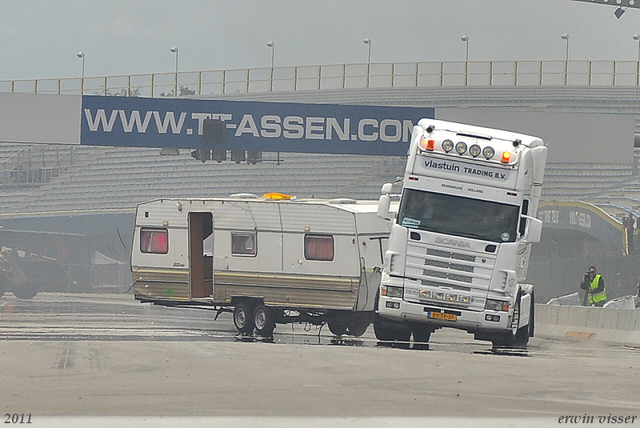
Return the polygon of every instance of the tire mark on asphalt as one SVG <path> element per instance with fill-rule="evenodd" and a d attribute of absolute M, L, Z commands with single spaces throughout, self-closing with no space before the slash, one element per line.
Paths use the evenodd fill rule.
<path fill-rule="evenodd" d="M 58 355 L 58 359 L 56 364 L 56 368 L 63 370 L 73 367 L 75 364 L 75 357 L 74 359 L 75 354 L 74 345 L 70 342 L 64 342 L 63 347 Z"/>

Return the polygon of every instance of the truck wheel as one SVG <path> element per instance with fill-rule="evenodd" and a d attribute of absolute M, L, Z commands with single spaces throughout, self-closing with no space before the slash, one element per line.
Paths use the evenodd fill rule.
<path fill-rule="evenodd" d="M 529 324 L 518 329 L 514 342 L 514 346 L 524 348 L 528 343 L 531 336 L 533 336 L 534 326 L 534 317 L 535 305 L 533 301 L 533 294 L 532 297 L 530 311 Z"/>
<path fill-rule="evenodd" d="M 261 336 L 266 337 L 272 337 L 275 326 L 275 316 L 272 310 L 261 303 L 257 305 L 254 311 L 253 316 L 253 323 L 254 323 L 256 332 Z"/>
<path fill-rule="evenodd" d="M 18 299 L 22 299 L 26 300 L 31 299 L 36 296 L 39 290 L 35 284 L 30 283 L 26 283 L 16 288 L 12 288 L 13 293 Z"/>
<path fill-rule="evenodd" d="M 329 329 L 334 335 L 339 336 L 346 334 L 348 330 L 348 326 L 346 322 L 341 320 L 337 320 L 339 321 L 329 321 L 327 322 Z"/>
<path fill-rule="evenodd" d="M 526 347 L 529 341 L 529 325 L 522 327 L 517 331 L 516 337 L 514 341 L 514 346 L 517 347 Z"/>
<path fill-rule="evenodd" d="M 509 331 L 493 339 L 492 343 L 494 347 L 514 346 L 517 340 L 518 334 L 521 329 L 519 325 L 521 312 L 520 311 L 521 292 L 519 291 L 515 300 L 515 305 L 510 327 Z M 528 326 L 525 326 L 527 331 L 526 333 L 528 342 Z"/>
<path fill-rule="evenodd" d="M 245 333 L 249 334 L 253 332 L 254 328 L 254 324 L 253 313 L 251 305 L 245 300 L 241 300 L 235 305 L 233 315 L 233 321 L 236 328 L 240 333 Z"/>
<path fill-rule="evenodd" d="M 415 343 L 425 344 L 429 342 L 431 334 L 435 329 L 425 326 L 421 325 L 415 325 L 413 328 L 413 339 Z"/>
<path fill-rule="evenodd" d="M 358 337 L 362 336 L 368 328 L 370 324 L 370 320 L 357 320 L 357 319 L 350 322 L 347 328 L 347 333 L 353 336 Z"/>

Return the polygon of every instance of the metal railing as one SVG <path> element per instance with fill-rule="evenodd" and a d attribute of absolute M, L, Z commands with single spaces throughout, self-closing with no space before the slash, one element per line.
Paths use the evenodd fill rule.
<path fill-rule="evenodd" d="M 203 71 L 123 75 L 77 78 L 60 78 L 0 81 L 0 92 L 20 92 L 24 93 L 105 95 L 159 97 L 181 95 L 206 95 L 236 93 L 354 88 L 375 87 L 379 88 L 400 87 L 485 86 L 541 86 L 545 85 L 568 86 L 637 86 L 640 82 L 640 63 L 636 61 L 486 61 L 416 62 L 326 65 Z"/>
<path fill-rule="evenodd" d="M 58 147 L 52 148 L 40 147 L 33 150 L 30 146 L 19 151 L 6 160 L 2 161 L 2 169 L 0 172 L 0 186 L 5 187 L 36 187 L 50 182 L 62 172 L 70 166 L 74 164 L 74 154 L 75 148 Z"/>

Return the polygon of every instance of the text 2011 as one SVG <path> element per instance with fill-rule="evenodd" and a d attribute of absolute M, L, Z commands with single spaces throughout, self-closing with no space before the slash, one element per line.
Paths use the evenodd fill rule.
<path fill-rule="evenodd" d="M 22 413 L 22 414 L 15 413 L 11 414 L 7 413 L 6 415 L 5 413 L 5 419 L 4 423 L 7 424 L 31 424 L 31 414 L 26 414 Z"/>

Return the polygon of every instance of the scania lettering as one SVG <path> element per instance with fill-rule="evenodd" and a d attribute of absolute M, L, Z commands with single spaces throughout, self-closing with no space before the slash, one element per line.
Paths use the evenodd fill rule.
<path fill-rule="evenodd" d="M 504 131 L 423 118 L 413 129 L 399 209 L 391 231 L 377 303 L 374 330 L 378 339 L 384 341 L 401 341 L 428 342 L 433 331 L 443 327 L 461 329 L 473 334 L 476 339 L 491 341 L 494 346 L 525 346 L 532 335 L 534 314 L 533 287 L 525 282 L 531 243 L 540 241 L 542 223 L 536 216 L 542 186 L 547 150 L 540 138 Z M 389 219 L 392 183 L 383 185 L 378 215 Z"/>

